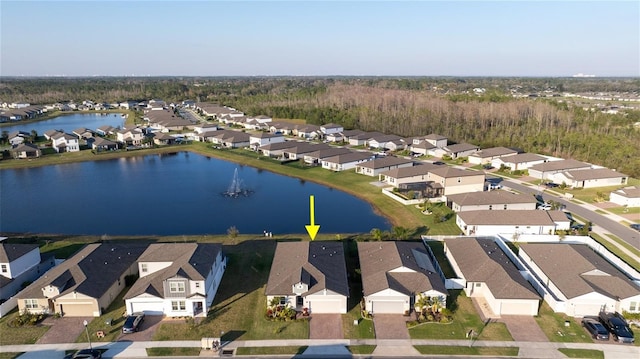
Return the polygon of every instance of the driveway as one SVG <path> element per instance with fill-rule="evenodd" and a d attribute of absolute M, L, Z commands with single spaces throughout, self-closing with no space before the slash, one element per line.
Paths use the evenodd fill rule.
<path fill-rule="evenodd" d="M 309 339 L 344 339 L 343 330 L 342 318 L 341 314 L 313 314 L 310 320 L 309 327 L 310 332 Z"/>
<path fill-rule="evenodd" d="M 515 316 L 503 315 L 496 321 L 504 323 L 515 341 L 540 342 L 547 342 L 548 339 L 539 326 L 533 317 L 524 315 L 520 316 Z"/>
<path fill-rule="evenodd" d="M 157 315 L 146 315 L 144 319 L 137 332 L 128 334 L 124 334 L 122 333 L 118 336 L 117 341 L 151 341 L 157 329 L 163 320 L 163 316 Z"/>
<path fill-rule="evenodd" d="M 43 336 L 39 338 L 36 344 L 48 344 L 71 343 L 75 343 L 78 338 L 82 333 L 85 336 L 83 341 L 87 341 L 83 322 L 86 320 L 89 322 L 95 318 L 89 317 L 66 317 L 56 318 L 52 316 L 49 316 L 44 319 L 41 325 L 50 326 L 50 328 Z"/>
<path fill-rule="evenodd" d="M 406 321 L 411 319 L 410 317 L 406 317 L 400 314 L 375 314 L 373 318 L 375 330 L 376 339 L 410 339 L 410 337 L 406 325 Z"/>

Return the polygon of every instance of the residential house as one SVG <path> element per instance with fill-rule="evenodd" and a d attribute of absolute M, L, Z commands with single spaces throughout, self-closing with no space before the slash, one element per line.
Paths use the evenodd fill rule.
<path fill-rule="evenodd" d="M 334 135 L 342 133 L 344 130 L 343 126 L 336 124 L 332 123 L 328 123 L 320 126 L 320 130 L 325 138 L 326 136 L 330 135 Z"/>
<path fill-rule="evenodd" d="M 524 277 L 498 244 L 491 238 L 449 238 L 444 241 L 444 250 L 446 256 L 457 275 L 463 282 L 465 294 L 471 298 L 482 298 L 494 315 L 521 315 L 534 316 L 538 314 L 540 300 L 541 298 L 532 286 Z"/>
<path fill-rule="evenodd" d="M 373 177 L 378 176 L 383 172 L 398 168 L 409 167 L 415 166 L 412 160 L 398 157 L 389 156 L 389 157 L 376 158 L 356 165 L 356 173 L 357 173 Z"/>
<path fill-rule="evenodd" d="M 564 302 L 564 313 L 573 317 L 596 316 L 603 309 L 611 311 L 636 313 L 640 312 L 640 287 L 625 274 L 588 246 L 583 244 L 547 243 L 521 243 L 517 254 L 544 286 L 547 291 L 559 302 Z"/>
<path fill-rule="evenodd" d="M 77 137 L 66 133 L 61 133 L 59 132 L 51 137 L 52 141 L 52 147 L 55 151 L 59 153 L 66 152 L 77 152 L 80 150 L 79 141 Z"/>
<path fill-rule="evenodd" d="M 227 264 L 227 259 L 223 253 L 221 244 L 213 243 L 152 243 L 138 259 L 138 269 L 140 277 L 124 297 L 127 313 L 142 312 L 151 315 L 162 315 L 170 317 L 205 317 L 214 300 Z"/>
<path fill-rule="evenodd" d="M 277 297 L 279 305 L 291 307 L 298 311 L 307 312 L 311 314 L 322 313 L 346 313 L 349 290 L 343 246 L 342 242 L 317 241 L 305 242 L 278 242 L 276 248 L 266 288 L 267 306 Z"/>
<path fill-rule="evenodd" d="M 293 135 L 304 139 L 313 140 L 321 137 L 320 127 L 316 125 L 310 125 L 301 125 L 295 126 L 293 131 Z"/>
<path fill-rule="evenodd" d="M 202 134 L 210 132 L 213 132 L 218 130 L 218 126 L 216 124 L 208 123 L 205 123 L 201 124 L 197 124 L 193 126 L 193 129 L 196 134 Z"/>
<path fill-rule="evenodd" d="M 55 259 L 53 255 L 41 256 L 39 246 L 35 244 L 8 243 L 6 237 L 0 237 L 0 300 L 7 300 L 12 297 L 21 290 L 24 284 L 34 281 L 42 274 L 51 268 L 55 266 Z"/>
<path fill-rule="evenodd" d="M 44 132 L 43 135 L 47 140 L 52 140 L 52 137 L 57 134 L 61 133 L 63 133 L 57 130 L 48 130 Z"/>
<path fill-rule="evenodd" d="M 554 174 L 551 178 L 554 183 L 562 184 L 563 183 L 572 188 L 590 188 L 621 185 L 627 184 L 628 176 L 622 173 L 605 168 L 593 168 L 595 169 L 578 170 L 568 171 Z"/>
<path fill-rule="evenodd" d="M 468 211 L 456 212 L 456 223 L 464 234 L 477 236 L 502 234 L 516 236 L 522 234 L 554 234 L 556 230 L 565 230 L 570 228 L 570 221 L 564 212 L 560 211 L 526 210 L 474 210 Z"/>
<path fill-rule="evenodd" d="M 260 133 L 250 134 L 249 139 L 250 145 L 252 149 L 257 150 L 259 147 L 264 146 L 269 144 L 285 142 L 285 137 L 281 134 L 276 134 L 265 132 L 258 132 Z"/>
<path fill-rule="evenodd" d="M 442 166 L 428 163 L 418 163 L 410 167 L 401 167 L 382 172 L 379 175 L 379 181 L 390 185 L 397 188 L 403 184 L 421 182 L 429 182 L 429 174 L 433 169 Z"/>
<path fill-rule="evenodd" d="M 371 160 L 374 155 L 368 152 L 351 152 L 343 154 L 325 158 L 321 160 L 322 168 L 329 170 L 336 171 L 343 171 L 355 168 L 358 164 Z"/>
<path fill-rule="evenodd" d="M 148 246 L 137 242 L 111 242 L 99 244 L 88 244 L 74 255 L 47 272 L 22 291 L 16 295 L 20 312 L 57 314 L 65 316 L 94 317 L 102 316 L 103 312 L 126 286 L 127 278 L 138 274 L 137 260 Z"/>
<path fill-rule="evenodd" d="M 389 241 L 385 242 L 357 242 L 360 263 L 365 309 L 368 313 L 377 314 L 407 314 L 414 310 L 416 302 L 421 296 L 432 298 L 436 297 L 444 309 L 446 305 L 446 300 L 448 293 L 444 283 L 444 278 L 440 277 L 435 267 L 437 263 L 433 253 L 421 242 Z"/>
<path fill-rule="evenodd" d="M 95 133 L 102 136 L 106 136 L 115 134 L 118 129 L 108 125 L 103 125 L 105 126 L 101 126 L 96 129 Z"/>
<path fill-rule="evenodd" d="M 307 142 L 299 141 L 283 141 L 283 142 L 267 144 L 258 148 L 258 152 L 265 156 L 273 158 L 284 158 L 284 152 L 286 149 L 290 149 L 294 148 L 300 144 Z"/>
<path fill-rule="evenodd" d="M 295 147 L 291 147 L 283 150 L 283 157 L 288 160 L 298 160 L 303 159 L 305 155 L 310 153 L 324 149 L 330 148 L 329 144 L 322 143 L 314 144 L 316 143 L 297 142 Z"/>
<path fill-rule="evenodd" d="M 402 137 L 395 135 L 382 135 L 378 136 L 372 137 L 366 141 L 366 146 L 372 149 L 377 149 L 383 151 L 389 150 L 394 151 L 403 150 L 406 146 L 406 142 Z"/>
<path fill-rule="evenodd" d="M 151 135 L 153 139 L 154 144 L 157 145 L 172 145 L 176 143 L 176 138 L 173 136 L 167 133 L 160 132 L 156 132 Z"/>
<path fill-rule="evenodd" d="M 289 135 L 293 135 L 293 131 L 295 127 L 293 124 L 284 122 L 272 122 L 269 127 L 269 132 L 277 134 Z"/>
<path fill-rule="evenodd" d="M 117 142 L 124 144 L 126 146 L 141 146 L 144 138 L 144 133 L 142 129 L 136 127 L 132 128 L 125 128 L 120 130 L 116 132 L 116 138 Z"/>
<path fill-rule="evenodd" d="M 537 154 L 529 153 L 521 153 L 515 155 L 504 157 L 495 158 L 491 161 L 491 165 L 496 168 L 506 167 L 513 171 L 517 170 L 522 171 L 529 169 L 531 167 L 548 161 L 548 158 L 542 156 Z"/>
<path fill-rule="evenodd" d="M 610 192 L 610 202 L 617 204 L 621 206 L 634 207 L 640 207 L 640 186 L 636 186 L 632 187 L 627 187 Z"/>
<path fill-rule="evenodd" d="M 304 154 L 303 159 L 305 164 L 310 165 L 318 165 L 322 163 L 321 161 L 325 158 L 352 153 L 352 151 L 347 148 L 340 148 L 332 147 L 330 148 L 322 149 L 308 153 Z"/>
<path fill-rule="evenodd" d="M 416 142 L 415 138 L 412 143 L 409 147 L 410 153 L 411 151 L 414 155 L 415 154 L 426 156 L 427 155 L 431 156 L 435 156 L 435 149 L 438 148 L 431 143 L 427 141 L 423 140 L 417 143 Z"/>
<path fill-rule="evenodd" d="M 116 150 L 118 149 L 118 145 L 117 143 L 102 137 L 96 137 L 94 141 L 93 141 L 91 145 L 93 150 L 97 152 L 110 151 Z"/>
<path fill-rule="evenodd" d="M 218 130 L 211 138 L 211 142 L 220 146 L 227 148 L 240 148 L 249 147 L 250 135 L 246 133 L 238 131 L 230 130 Z"/>
<path fill-rule="evenodd" d="M 448 145 L 444 147 L 434 150 L 435 154 L 439 157 L 448 156 L 452 159 L 458 159 L 456 158 L 466 157 L 478 151 L 480 147 L 475 145 L 464 143 L 460 143 L 458 144 Z"/>
<path fill-rule="evenodd" d="M 443 195 L 447 196 L 460 193 L 475 192 L 481 192 L 484 190 L 485 176 L 484 172 L 458 169 L 450 166 L 439 166 L 433 168 L 429 173 L 427 180 L 441 185 L 444 189 Z"/>
<path fill-rule="evenodd" d="M 447 196 L 447 205 L 455 212 L 483 210 L 535 210 L 537 205 L 537 201 L 535 197 L 530 195 L 498 190 L 499 191 L 493 191 L 475 192 L 455 194 Z"/>
<path fill-rule="evenodd" d="M 13 158 L 18 159 L 37 158 L 42 155 L 41 150 L 35 145 L 28 143 L 22 143 L 11 149 L 10 151 L 12 154 Z"/>
<path fill-rule="evenodd" d="M 377 132 L 362 132 L 364 133 L 359 133 L 351 134 L 353 135 L 347 137 L 350 146 L 366 146 L 369 140 L 373 138 L 383 136 L 384 134 Z"/>
<path fill-rule="evenodd" d="M 511 156 L 518 154 L 519 151 L 508 148 L 502 147 L 495 147 L 491 148 L 483 149 L 475 153 L 468 155 L 468 160 L 470 164 L 479 165 L 490 164 L 494 159 Z"/>
<path fill-rule="evenodd" d="M 553 176 L 558 173 L 569 171 L 580 170 L 587 170 L 593 168 L 590 164 L 570 159 L 566 160 L 555 160 L 537 164 L 529 167 L 528 171 L 530 176 L 537 179 L 546 180 L 552 180 Z"/>
<path fill-rule="evenodd" d="M 417 144 L 423 141 L 425 141 L 438 148 L 442 148 L 447 146 L 448 141 L 447 137 L 440 135 L 434 134 L 430 134 L 428 135 L 418 139 L 418 143 L 416 143 L 414 139 L 414 144 Z"/>
<path fill-rule="evenodd" d="M 93 131 L 87 128 L 78 128 L 74 130 L 73 129 L 72 133 L 77 136 L 79 140 L 85 140 L 94 136 L 94 135 Z"/>

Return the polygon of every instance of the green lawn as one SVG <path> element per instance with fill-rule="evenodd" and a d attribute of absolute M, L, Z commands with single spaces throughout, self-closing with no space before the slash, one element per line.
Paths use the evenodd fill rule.
<path fill-rule="evenodd" d="M 352 346 L 347 346 L 347 348 L 352 354 L 361 355 L 367 355 L 372 354 L 376 347 L 376 345 L 354 345 Z"/>
<path fill-rule="evenodd" d="M 201 348 L 185 347 L 158 347 L 154 348 L 146 348 L 147 355 L 152 356 L 199 356 L 200 354 Z"/>
<path fill-rule="evenodd" d="M 618 206 L 620 207 L 615 207 L 607 208 L 606 210 L 612 213 L 620 215 L 627 214 L 640 214 L 640 207 L 628 207 Z M 638 220 L 640 221 L 640 216 L 638 216 Z"/>
<path fill-rule="evenodd" d="M 0 345 L 34 344 L 50 327 L 42 325 L 29 326 L 29 325 L 18 327 L 12 327 L 8 324 L 19 314 L 16 308 L 15 310 L 0 318 Z"/>
<path fill-rule="evenodd" d="M 573 318 L 561 313 L 554 313 L 547 303 L 543 302 L 535 319 L 539 326 L 551 342 L 568 342 L 593 343 L 592 339 L 580 323 Z M 565 322 L 569 321 L 569 327 L 565 326 Z"/>
<path fill-rule="evenodd" d="M 592 359 L 604 359 L 604 352 L 600 350 L 582 349 L 560 348 L 557 350 L 569 358 Z"/>
<path fill-rule="evenodd" d="M 582 188 L 570 189 L 572 188 L 558 189 L 558 191 L 571 194 L 575 197 L 572 198 L 588 203 L 596 203 L 597 194 L 601 193 L 608 196 L 609 193 L 615 190 L 629 186 L 628 184 L 620 185 L 603 187 L 589 188 Z"/>
<path fill-rule="evenodd" d="M 241 347 L 237 348 L 235 354 L 238 355 L 248 355 L 252 356 L 273 355 L 299 355 L 303 353 L 307 348 L 307 346 L 283 346 L 279 347 Z"/>
<path fill-rule="evenodd" d="M 451 346 L 421 345 L 416 345 L 415 347 L 421 354 L 426 355 L 470 355 L 493 356 L 501 356 L 514 357 L 518 356 L 519 348 L 515 347 L 483 347 Z"/>
<path fill-rule="evenodd" d="M 121 333 L 122 325 L 124 324 L 126 311 L 123 297 L 131 287 L 125 287 L 117 297 L 113 301 L 100 317 L 95 318 L 88 323 L 88 331 L 91 336 L 91 341 L 96 343 L 116 341 Z M 86 332 L 82 332 L 76 339 L 76 343 L 87 342 Z M 104 331 L 105 335 L 103 338 L 98 338 L 95 333 L 100 330 Z M 106 323 L 111 320 L 111 325 Z"/>
<path fill-rule="evenodd" d="M 426 242 L 434 254 L 446 278 L 452 278 L 456 276 L 455 272 L 451 266 L 444 252 L 444 242 L 432 240 Z"/>
<path fill-rule="evenodd" d="M 425 323 L 409 329 L 409 333 L 412 339 L 466 339 L 466 335 L 470 330 L 474 330 L 478 335 L 477 340 L 512 341 L 513 339 L 504 323 L 489 323 L 485 325 L 476 311 L 471 300 L 460 290 L 455 291 L 450 291 L 450 296 L 447 302 L 447 307 L 453 311 L 453 321 L 445 324 L 435 323 Z"/>
<path fill-rule="evenodd" d="M 198 340 L 203 337 L 211 337 L 223 332 L 222 338 L 224 341 L 237 340 L 282 339 L 307 339 L 309 335 L 309 325 L 307 320 L 289 321 L 270 321 L 265 318 L 266 303 L 265 288 L 276 244 L 275 240 L 266 240 L 259 239 L 244 241 L 236 244 L 224 243 L 224 250 L 228 257 L 227 268 L 214 302 L 213 308 L 209 312 L 207 318 L 195 325 L 184 322 L 170 323 L 162 323 L 154 337 L 154 340 Z"/>
<path fill-rule="evenodd" d="M 359 268 L 359 260 L 357 248 L 357 242 L 354 240 L 344 240 L 345 258 L 348 276 L 350 295 L 348 299 L 348 312 L 342 316 L 343 334 L 345 339 L 371 339 L 375 338 L 375 331 L 373 321 L 361 318 L 360 309 L 360 302 L 362 298 L 362 283 Z M 354 325 L 354 320 L 358 320 L 358 325 Z"/>
<path fill-rule="evenodd" d="M 0 352 L 0 359 L 13 359 L 17 358 L 21 355 L 25 353 L 21 352 L 17 353 L 4 352 Z"/>

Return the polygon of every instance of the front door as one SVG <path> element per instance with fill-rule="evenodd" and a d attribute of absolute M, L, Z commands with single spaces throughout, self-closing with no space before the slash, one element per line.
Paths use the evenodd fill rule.
<path fill-rule="evenodd" d="M 301 296 L 296 296 L 296 310 L 298 311 L 302 310 L 302 309 L 304 302 L 303 297 Z"/>

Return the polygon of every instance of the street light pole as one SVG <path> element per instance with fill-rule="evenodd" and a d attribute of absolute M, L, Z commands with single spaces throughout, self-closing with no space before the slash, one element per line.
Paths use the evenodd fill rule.
<path fill-rule="evenodd" d="M 89 345 L 89 347 L 92 351 L 92 347 L 90 337 L 88 331 L 88 324 L 87 320 L 84 320 L 83 322 Z"/>

